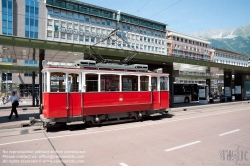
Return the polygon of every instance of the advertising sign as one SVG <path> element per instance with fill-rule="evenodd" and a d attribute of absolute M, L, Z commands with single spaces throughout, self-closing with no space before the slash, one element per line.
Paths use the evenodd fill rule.
<path fill-rule="evenodd" d="M 241 86 L 235 86 L 235 94 L 241 94 Z"/>
<path fill-rule="evenodd" d="M 244 93 L 245 99 L 250 99 L 250 81 L 244 81 Z"/>
<path fill-rule="evenodd" d="M 231 87 L 225 87 L 225 96 L 230 97 L 231 97 Z"/>
<path fill-rule="evenodd" d="M 199 97 L 201 98 L 205 98 L 206 97 L 205 94 L 205 89 L 199 89 Z"/>

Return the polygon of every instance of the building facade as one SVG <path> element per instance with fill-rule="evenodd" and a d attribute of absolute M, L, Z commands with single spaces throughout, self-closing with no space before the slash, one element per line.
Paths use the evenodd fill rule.
<path fill-rule="evenodd" d="M 101 42 L 96 46 L 128 50 L 132 49 L 141 52 L 154 53 L 167 55 L 165 34 L 166 24 L 161 23 L 131 15 L 114 10 L 104 8 L 92 5 L 77 1 L 69 1 L 47 0 L 46 3 L 47 11 L 46 16 L 46 34 L 45 39 L 55 41 L 84 44 L 87 45 L 92 45 L 98 42 Z M 108 36 L 111 32 L 119 27 L 119 34 L 123 39 L 118 39 L 118 41 L 109 40 L 102 42 L 99 41 Z"/>
<path fill-rule="evenodd" d="M 0 15 L 0 34 L 14 36 L 63 42 L 90 45 L 97 43 L 99 47 L 112 48 L 128 50 L 135 50 L 139 52 L 152 53 L 169 56 L 205 61 L 209 61 L 234 65 L 242 66 L 246 67 L 248 58 L 238 54 L 222 50 L 210 48 L 210 42 L 205 40 L 181 33 L 170 30 L 166 30 L 166 24 L 143 18 L 118 11 L 97 6 L 74 0 L 0 0 L 0 8 L 2 12 Z M 22 92 L 23 96 L 28 96 L 31 91 L 31 73 L 16 74 L 8 73 L 0 73 L 2 85 L 0 86 L 3 92 L 14 87 L 19 88 Z M 0 63 L 7 65 L 26 65 L 39 66 L 37 61 L 20 60 L 5 58 L 1 58 Z M 193 83 L 206 84 L 205 79 L 192 79 L 185 77 L 180 77 L 175 81 L 185 83 Z M 179 75 L 189 75 L 208 76 L 208 71 L 192 71 L 180 70 Z M 103 39 L 107 38 L 110 33 L 115 30 L 118 30 L 118 37 L 100 42 Z M 36 86 L 38 86 L 38 75 L 36 78 Z M 0 52 L 5 52 L 1 48 Z"/>
<path fill-rule="evenodd" d="M 211 57 L 211 48 L 209 47 L 210 43 L 209 41 L 202 39 L 201 39 L 184 34 L 177 32 L 169 30 L 167 30 L 166 35 L 168 40 L 167 47 L 168 51 L 167 51 L 169 56 L 173 56 L 183 58 L 199 60 L 206 61 L 210 61 Z"/>
<path fill-rule="evenodd" d="M 73 0 L 0 0 L 0 7 L 2 10 L 0 29 L 1 34 L 6 35 L 30 38 L 81 44 L 92 45 L 107 37 L 113 31 L 119 28 L 119 32 L 118 34 L 120 38 L 116 41 L 108 40 L 101 42 L 96 46 L 103 47 L 114 48 L 128 50 L 135 50 L 139 52 L 155 53 L 158 54 L 167 55 L 166 44 L 166 24 L 161 23 L 143 18 L 138 17 L 118 11 L 104 8 Z M 32 83 L 31 73 L 19 73 L 15 74 L 11 73 L 0 73 L 1 79 L 1 91 L 5 95 L 6 92 L 10 94 L 11 90 L 19 88 L 21 96 L 29 96 L 32 90 L 31 81 Z M 38 66 L 38 61 L 19 60 L 7 58 L 2 58 L 0 63 L 7 65 L 20 65 L 25 66 L 27 65 Z M 38 86 L 38 77 L 36 77 L 36 86 Z"/>
<path fill-rule="evenodd" d="M 213 48 L 214 50 L 213 54 L 212 52 L 211 60 L 212 62 L 225 64 L 238 66 L 247 67 L 248 67 L 249 56 L 242 55 L 234 52 L 220 49 L 216 48 Z"/>
<path fill-rule="evenodd" d="M 168 56 L 172 56 L 181 58 L 197 60 L 204 61 L 211 61 L 211 56 L 213 51 L 210 47 L 210 42 L 206 40 L 198 38 L 178 32 L 170 30 L 166 31 L 167 44 L 167 48 Z M 191 68 L 190 70 L 180 69 L 179 72 L 180 77 L 179 77 L 175 79 L 175 82 L 180 83 L 191 83 L 206 84 L 206 79 L 198 78 L 193 78 L 193 79 L 185 77 L 181 77 L 181 76 L 185 75 L 206 76 L 211 76 L 210 74 L 203 70 L 204 71 L 200 70 L 199 71 L 194 68 L 193 71 Z"/>

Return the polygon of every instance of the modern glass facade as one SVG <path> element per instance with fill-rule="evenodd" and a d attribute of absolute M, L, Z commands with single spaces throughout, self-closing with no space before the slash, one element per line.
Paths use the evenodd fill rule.
<path fill-rule="evenodd" d="M 71 2 L 72 1 L 54 0 L 47 0 L 46 3 L 51 6 L 68 10 L 85 14 L 99 17 L 100 18 L 104 18 L 112 20 L 118 20 L 122 22 L 134 25 L 139 25 L 143 27 L 153 29 L 159 31 L 165 32 L 166 28 L 166 25 L 153 21 L 141 18 L 131 15 L 125 13 L 121 13 L 119 16 L 117 13 L 117 11 L 103 8 L 92 5 L 87 4 L 80 2 L 75 1 Z"/>
<path fill-rule="evenodd" d="M 38 34 L 39 14 L 39 2 L 36 1 L 38 0 L 25 0 L 25 37 L 30 38 L 38 38 Z"/>
<path fill-rule="evenodd" d="M 13 0 L 1 0 L 2 2 L 2 34 L 7 35 L 13 35 Z"/>

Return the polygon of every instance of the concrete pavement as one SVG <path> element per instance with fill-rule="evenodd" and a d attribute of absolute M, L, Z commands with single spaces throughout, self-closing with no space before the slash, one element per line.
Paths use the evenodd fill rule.
<path fill-rule="evenodd" d="M 0 105 L 0 129 L 7 129 L 21 127 L 29 123 L 29 117 L 34 117 L 38 119 L 39 119 L 39 108 L 37 107 L 33 107 L 32 104 L 32 100 L 30 99 L 22 99 L 22 102 L 20 102 L 18 108 L 17 106 L 18 115 L 19 113 L 19 118 L 15 118 L 15 115 L 13 115 L 11 120 L 10 121 L 7 117 L 9 116 L 11 110 L 11 106 L 10 102 L 5 105 Z M 218 101 L 220 100 L 215 100 L 215 102 L 214 103 L 204 104 L 199 104 L 198 102 L 188 103 L 184 103 L 176 104 L 175 103 L 174 108 L 171 108 L 171 112 L 182 111 L 188 111 L 209 107 L 217 107 L 220 105 L 233 105 L 236 103 L 247 103 L 250 101 L 244 101 L 224 102 L 222 103 Z"/>
<path fill-rule="evenodd" d="M 29 117 L 32 117 L 39 118 L 39 107 L 32 107 L 32 101 L 29 99 L 22 99 L 22 102 L 19 102 L 19 106 L 17 107 L 17 111 L 20 117 L 16 118 L 14 113 L 11 120 L 7 118 L 10 114 L 11 110 L 11 104 L 10 102 L 4 105 L 0 105 L 0 129 L 16 128 L 21 127 L 22 127 L 23 124 L 25 124 L 29 123 Z"/>
<path fill-rule="evenodd" d="M 187 109 L 190 111 L 174 111 L 168 115 L 160 116 L 155 116 L 146 121 L 103 126 L 84 129 L 69 130 L 55 129 L 47 133 L 37 127 L 10 130 L 6 129 L 0 130 L 0 157 L 1 165 L 8 165 L 15 163 L 14 165 L 28 165 L 27 162 L 32 162 L 38 165 L 63 165 L 110 166 L 153 166 L 178 165 L 196 166 L 205 165 L 211 166 L 222 165 L 228 166 L 239 165 L 250 165 L 250 125 L 249 121 L 250 113 L 250 103 L 246 102 L 236 102 L 220 105 L 202 106 L 198 109 Z"/>

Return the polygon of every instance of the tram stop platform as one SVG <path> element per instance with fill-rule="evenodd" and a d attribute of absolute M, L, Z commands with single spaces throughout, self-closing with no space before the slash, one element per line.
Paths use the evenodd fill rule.
<path fill-rule="evenodd" d="M 15 118 L 15 114 L 13 114 L 11 119 L 6 118 L 10 115 L 11 109 L 11 104 L 10 102 L 4 105 L 1 102 L 0 105 L 0 130 L 2 129 L 19 128 L 24 126 L 28 126 L 26 125 L 29 124 L 29 117 L 32 117 L 39 118 L 39 108 L 38 106 L 34 107 L 32 105 L 32 99 L 21 99 L 22 102 L 19 102 L 19 107 L 18 105 L 17 110 L 19 117 L 17 118 Z"/>
<path fill-rule="evenodd" d="M 20 100 L 24 102 L 20 102 L 18 107 L 17 108 L 17 109 L 19 116 L 17 119 L 14 114 L 11 119 L 6 118 L 8 117 L 11 111 L 11 104 L 9 103 L 5 104 L 7 105 L 0 104 L 0 130 L 5 129 L 12 129 L 16 128 L 27 127 L 29 123 L 29 117 L 34 117 L 39 120 L 39 109 L 37 106 L 35 107 L 32 106 L 32 100 L 30 99 L 22 99 Z M 220 102 L 220 100 L 214 100 L 214 102 L 212 103 L 205 104 L 201 104 L 198 102 L 185 103 L 175 104 L 174 105 L 170 112 L 187 111 L 195 110 L 206 107 L 216 107 L 219 105 L 225 105 L 239 103 L 247 102 L 249 103 L 250 101 L 238 101 L 224 102 Z M 36 125 L 41 126 L 41 122 Z"/>

